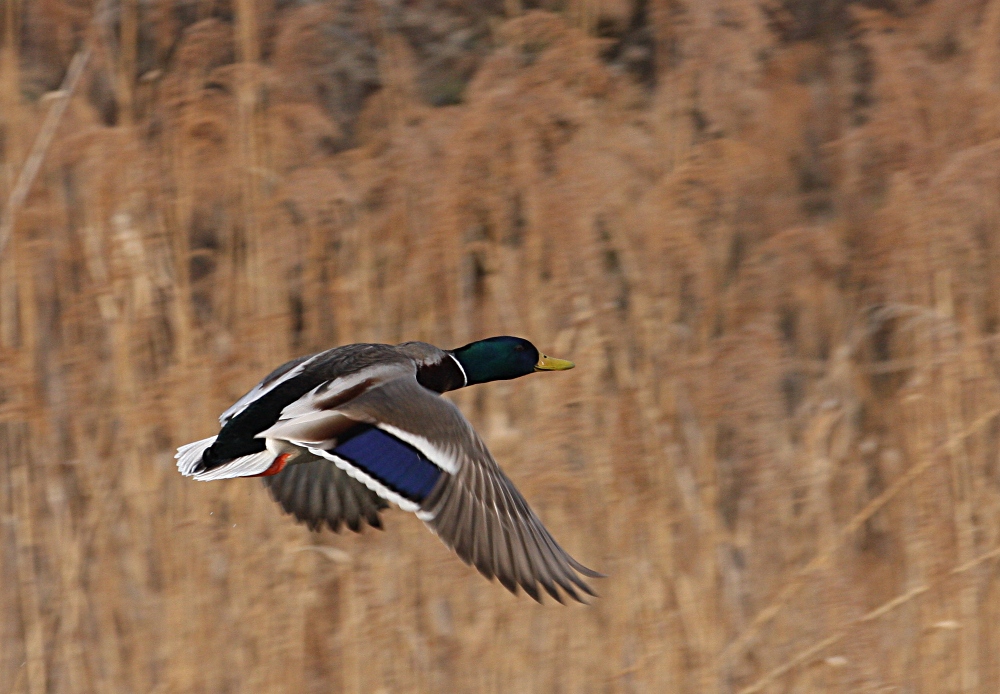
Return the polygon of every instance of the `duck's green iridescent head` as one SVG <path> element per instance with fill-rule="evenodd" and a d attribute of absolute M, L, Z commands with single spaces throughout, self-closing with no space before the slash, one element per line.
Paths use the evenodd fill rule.
<path fill-rule="evenodd" d="M 499 336 L 477 341 L 456 349 L 451 352 L 463 368 L 467 379 L 466 386 L 493 381 L 514 379 L 538 371 L 556 371 L 574 368 L 573 362 L 554 358 L 541 354 L 528 340 L 510 336 Z"/>

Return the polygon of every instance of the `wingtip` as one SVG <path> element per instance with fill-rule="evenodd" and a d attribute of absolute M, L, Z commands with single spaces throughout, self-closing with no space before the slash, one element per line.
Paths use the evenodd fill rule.
<path fill-rule="evenodd" d="M 527 582 L 520 584 L 526 594 L 532 598 L 536 602 L 540 604 L 544 604 L 542 600 L 540 592 L 536 584 Z"/>
<path fill-rule="evenodd" d="M 598 593 L 591 588 L 587 583 L 581 581 L 576 585 L 584 592 L 589 596 L 593 598 L 599 598 Z M 580 602 L 584 602 L 582 599 Z"/>
<path fill-rule="evenodd" d="M 516 596 L 518 593 L 517 587 L 517 583 L 512 579 L 510 577 L 506 576 L 501 573 L 497 573 L 496 577 L 503 587 Z"/>
<path fill-rule="evenodd" d="M 579 573 L 590 578 L 607 578 L 607 575 L 587 567 L 583 565 L 571 557 L 569 557 L 569 561 L 572 567 Z"/>
<path fill-rule="evenodd" d="M 585 602 L 577 593 L 571 586 L 569 583 L 560 583 L 561 588 L 566 592 L 566 594 L 576 602 L 586 604 Z"/>
<path fill-rule="evenodd" d="M 548 582 L 541 582 L 541 583 L 546 593 L 547 593 L 558 603 L 562 605 L 566 604 L 558 590 L 554 585 Z"/>

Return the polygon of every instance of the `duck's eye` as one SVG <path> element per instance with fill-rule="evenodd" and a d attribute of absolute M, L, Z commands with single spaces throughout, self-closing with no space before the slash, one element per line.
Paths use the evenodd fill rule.
<path fill-rule="evenodd" d="M 524 349 L 523 345 L 516 345 L 515 348 L 516 351 L 523 351 Z"/>

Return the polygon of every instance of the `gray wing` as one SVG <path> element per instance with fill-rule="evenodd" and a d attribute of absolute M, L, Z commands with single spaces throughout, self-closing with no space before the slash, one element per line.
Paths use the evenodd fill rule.
<path fill-rule="evenodd" d="M 355 532 L 360 532 L 364 522 L 376 528 L 382 528 L 379 512 L 388 507 L 387 502 L 359 482 L 352 478 L 330 461 L 303 451 L 296 462 L 275 475 L 261 478 L 273 497 L 285 511 L 315 531 L 320 529 L 324 523 L 335 532 L 339 532 L 342 522 Z M 308 461 L 299 463 L 304 457 Z"/>
<path fill-rule="evenodd" d="M 413 377 L 393 380 L 356 398 L 336 409 L 349 418 L 375 425 L 411 445 L 445 471 L 416 513 L 433 531 L 467 563 L 472 564 L 488 579 L 496 577 L 507 589 L 516 594 L 518 585 L 535 600 L 540 600 L 539 585 L 557 601 L 564 602 L 559 589 L 577 601 L 583 602 L 578 592 L 596 595 L 579 576 L 598 577 L 603 575 L 582 565 L 560 547 L 492 457 L 485 445 L 455 405 L 418 385 Z"/>

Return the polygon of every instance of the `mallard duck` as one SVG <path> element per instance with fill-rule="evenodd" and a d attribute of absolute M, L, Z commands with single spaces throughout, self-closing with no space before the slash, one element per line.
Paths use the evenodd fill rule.
<path fill-rule="evenodd" d="M 500 336 L 474 342 L 450 351 L 422 342 L 347 345 L 289 361 L 273 371 L 221 415 L 219 434 L 178 448 L 176 456 L 179 472 L 200 481 L 259 476 L 285 511 L 317 531 L 324 523 L 337 532 L 343 523 L 356 532 L 366 523 L 381 529 L 379 513 L 389 502 L 416 515 L 467 563 L 516 594 L 518 586 L 540 603 L 539 585 L 557 601 L 564 602 L 560 590 L 581 603 L 579 592 L 596 595 L 580 576 L 602 577 L 575 560 L 556 542 L 500 467 L 459 409 L 440 394 L 472 385 L 521 377 L 537 371 L 559 371 L 573 368 L 573 362 L 545 356 L 524 338 Z"/>

